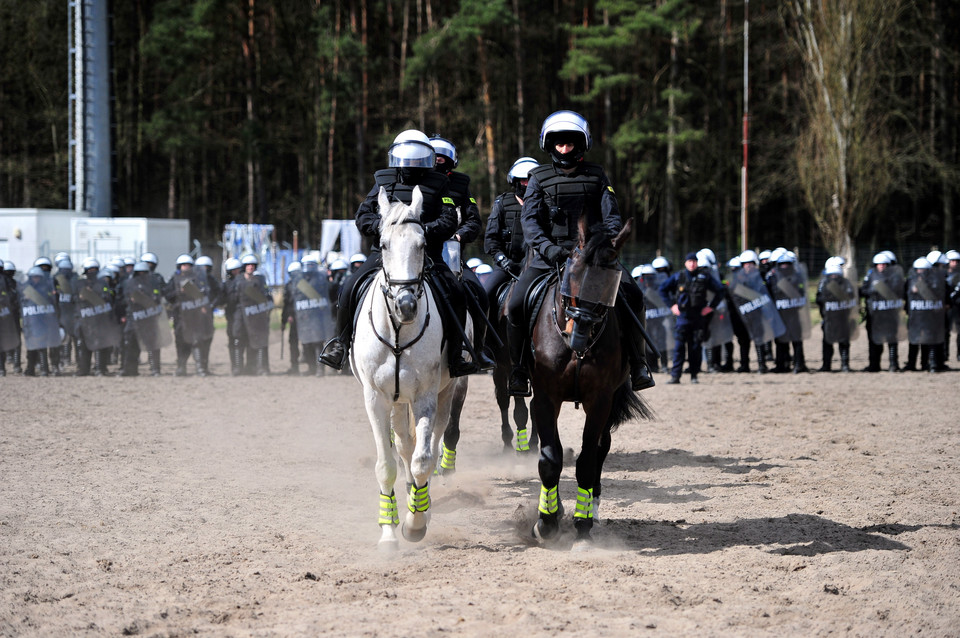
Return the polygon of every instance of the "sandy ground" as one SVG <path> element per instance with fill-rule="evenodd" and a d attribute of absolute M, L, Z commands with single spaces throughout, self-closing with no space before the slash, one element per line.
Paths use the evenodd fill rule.
<path fill-rule="evenodd" d="M 163 378 L 0 378 L 0 635 L 288 636 L 325 634 L 359 636 L 513 635 L 790 636 L 960 636 L 960 374 L 703 375 L 701 385 L 659 386 L 645 393 L 659 420 L 626 424 L 616 433 L 605 473 L 601 525 L 595 528 L 595 550 L 570 552 L 572 523 L 564 520 L 565 535 L 555 547 L 538 547 L 528 537 L 539 489 L 535 459 L 502 454 L 491 377 L 472 377 L 455 475 L 432 484 L 434 515 L 426 538 L 387 558 L 379 553 L 373 445 L 357 382 L 350 376 L 282 377 L 278 341 L 271 350 L 274 376 L 230 378 L 222 331 L 214 342 L 214 378 L 173 378 L 168 348 Z M 576 445 L 581 414 L 570 405 L 560 416 L 565 445 Z M 569 464 L 560 483 L 570 513 L 576 487 Z M 855 367 L 865 365 L 865 342 L 854 343 Z"/>

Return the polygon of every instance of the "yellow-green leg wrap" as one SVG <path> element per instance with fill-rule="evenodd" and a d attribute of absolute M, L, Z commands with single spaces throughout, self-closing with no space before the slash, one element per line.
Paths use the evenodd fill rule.
<path fill-rule="evenodd" d="M 408 508 L 411 513 L 426 512 L 430 506 L 429 491 L 429 484 L 419 488 L 411 484 L 408 496 Z"/>
<path fill-rule="evenodd" d="M 378 525 L 399 525 L 398 509 L 395 494 L 392 493 L 388 496 L 381 493 L 379 497 L 379 516 Z"/>
<path fill-rule="evenodd" d="M 542 513 L 548 515 L 556 514 L 558 511 L 558 487 L 555 486 L 549 489 L 542 485 L 541 486 L 539 505 L 538 509 Z"/>
<path fill-rule="evenodd" d="M 517 431 L 516 443 L 515 450 L 518 452 L 524 452 L 529 451 L 529 434 L 528 429 L 524 428 Z"/>
<path fill-rule="evenodd" d="M 442 447 L 442 456 L 440 466 L 442 470 L 454 470 L 456 466 L 456 450 L 450 450 L 443 442 Z"/>
<path fill-rule="evenodd" d="M 575 519 L 593 519 L 593 489 L 586 490 L 582 488 L 578 488 L 578 492 L 576 506 L 574 516 Z"/>

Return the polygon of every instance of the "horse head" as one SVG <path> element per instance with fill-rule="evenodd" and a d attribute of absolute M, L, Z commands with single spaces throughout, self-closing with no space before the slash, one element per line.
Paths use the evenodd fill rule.
<path fill-rule="evenodd" d="M 414 188 L 410 207 L 399 201 L 391 202 L 382 186 L 378 196 L 381 219 L 380 230 L 380 246 L 382 253 L 382 269 L 384 280 L 381 289 L 387 300 L 391 315 L 397 323 L 406 325 L 412 323 L 418 315 L 418 301 L 424 291 L 423 284 L 426 242 L 421 217 L 423 198 L 418 186 Z"/>

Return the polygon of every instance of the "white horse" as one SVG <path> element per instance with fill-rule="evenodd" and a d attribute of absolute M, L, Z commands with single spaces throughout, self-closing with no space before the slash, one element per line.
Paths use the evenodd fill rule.
<path fill-rule="evenodd" d="M 408 495 L 401 532 L 408 541 L 416 542 L 424 538 L 430 514 L 429 480 L 437 464 L 439 444 L 449 420 L 455 389 L 466 384 L 466 377 L 450 380 L 446 352 L 442 352 L 443 329 L 435 295 L 424 280 L 426 240 L 420 218 L 423 200 L 419 188 L 414 188 L 411 206 L 389 201 L 382 187 L 378 199 L 381 217 L 380 238 L 383 264 L 360 305 L 351 356 L 352 369 L 363 387 L 365 402 L 378 452 L 376 475 L 380 490 L 379 523 L 382 529 L 379 547 L 389 551 L 398 547 L 396 528 L 400 521 L 394 487 L 397 475 L 397 459 L 392 448 L 395 442 L 406 476 Z"/>

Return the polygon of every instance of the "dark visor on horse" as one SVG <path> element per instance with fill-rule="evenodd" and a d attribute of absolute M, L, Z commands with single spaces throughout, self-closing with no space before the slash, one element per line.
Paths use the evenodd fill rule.
<path fill-rule="evenodd" d="M 621 270 L 615 266 L 610 268 L 589 265 L 579 269 L 575 267 L 572 259 L 568 259 L 564 273 L 560 291 L 562 295 L 583 302 L 594 303 L 610 307 L 614 307 L 621 279 Z"/>

